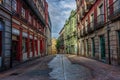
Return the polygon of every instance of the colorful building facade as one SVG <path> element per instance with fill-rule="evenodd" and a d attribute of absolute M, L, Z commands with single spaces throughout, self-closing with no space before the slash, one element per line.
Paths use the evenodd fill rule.
<path fill-rule="evenodd" d="M 65 47 L 64 45 L 65 49 L 65 52 L 69 54 L 77 54 L 77 31 L 76 26 L 77 28 L 76 21 L 77 23 L 76 19 L 77 15 L 76 17 L 76 11 L 72 10 L 69 18 L 68 17 L 68 21 L 67 19 L 66 22 L 64 26 L 64 43 Z"/>
<path fill-rule="evenodd" d="M 56 49 L 57 39 L 56 38 L 52 38 L 52 54 L 57 54 L 57 47 Z"/>
<path fill-rule="evenodd" d="M 65 36 L 65 31 L 64 26 L 59 33 L 59 35 L 60 35 L 58 39 L 60 44 L 59 45 L 59 53 L 61 54 L 65 54 L 66 53 L 65 50 L 65 44 L 64 46 L 65 42 L 64 44 L 65 40 L 64 38 Z"/>
<path fill-rule="evenodd" d="M 115 65 L 119 64 L 120 59 L 119 58 L 119 29 L 120 31 L 119 26 L 120 28 L 119 21 L 120 8 L 119 5 L 120 1 L 118 0 L 76 0 L 77 8 L 77 22 L 79 42 L 79 54 L 83 56 L 94 58 L 107 63 Z"/>

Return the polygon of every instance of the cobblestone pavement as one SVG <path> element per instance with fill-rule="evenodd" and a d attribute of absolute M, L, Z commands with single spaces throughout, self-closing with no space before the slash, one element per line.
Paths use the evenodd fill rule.
<path fill-rule="evenodd" d="M 112 66 L 98 61 L 91 59 L 83 57 L 72 55 L 67 55 L 67 56 L 72 63 L 78 64 L 88 68 L 91 70 L 93 77 L 94 78 L 89 80 L 120 80 L 120 65 L 119 67 L 117 66 Z"/>
<path fill-rule="evenodd" d="M 52 68 L 52 72 L 50 74 L 51 78 L 58 80 L 91 80 L 92 78 L 92 76 L 89 69 L 80 65 L 76 64 L 72 64 L 65 55 L 58 55 L 49 63 L 49 67 Z"/>
<path fill-rule="evenodd" d="M 54 56 L 52 55 L 50 56 L 44 57 L 28 62 L 23 64 L 17 67 L 4 72 L 0 73 L 0 80 L 53 80 L 55 79 L 50 79 L 49 72 L 50 74 L 51 70 L 52 69 L 48 68 L 48 64 L 50 60 L 52 60 Z"/>

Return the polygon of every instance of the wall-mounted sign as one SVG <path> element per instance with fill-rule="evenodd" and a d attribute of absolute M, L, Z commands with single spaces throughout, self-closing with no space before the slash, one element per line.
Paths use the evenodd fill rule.
<path fill-rule="evenodd" d="M 18 29 L 12 28 L 12 34 L 16 35 L 20 35 L 20 31 Z"/>

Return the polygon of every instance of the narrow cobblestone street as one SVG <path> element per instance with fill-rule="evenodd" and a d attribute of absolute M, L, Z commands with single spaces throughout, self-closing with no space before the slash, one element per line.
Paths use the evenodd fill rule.
<path fill-rule="evenodd" d="M 47 80 L 51 80 L 51 79 L 49 79 L 49 72 L 51 72 L 51 69 L 47 67 L 49 66 L 47 65 L 48 63 L 54 56 L 48 56 L 46 57 L 42 57 L 42 58 L 31 61 L 25 63 L 20 65 L 13 69 L 0 73 L 0 80 Z M 53 78 L 52 80 L 55 80 Z"/>
<path fill-rule="evenodd" d="M 69 61 L 67 57 L 63 55 L 57 55 L 49 64 L 50 68 L 52 68 L 53 69 L 51 73 L 50 74 L 52 78 L 59 80 L 90 80 L 92 77 L 89 69 L 77 64 L 73 64 Z"/>
<path fill-rule="evenodd" d="M 74 55 L 65 55 L 60 54 L 56 55 L 51 55 L 44 57 L 40 58 L 30 61 L 29 61 L 18 66 L 14 68 L 0 73 L 0 80 L 120 80 L 120 70 L 119 66 L 112 66 L 98 61 L 87 58 Z"/>

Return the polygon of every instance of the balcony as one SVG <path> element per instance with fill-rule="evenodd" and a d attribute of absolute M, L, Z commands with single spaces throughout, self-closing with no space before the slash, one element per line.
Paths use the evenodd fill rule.
<path fill-rule="evenodd" d="M 104 27 L 104 14 L 101 14 L 97 16 L 97 20 L 95 21 L 97 21 L 95 25 L 96 25 L 96 28 L 95 26 L 96 30 L 101 28 Z"/>
<path fill-rule="evenodd" d="M 37 8 L 33 1 L 34 0 L 25 0 L 23 1 L 27 4 L 25 5 L 29 5 L 29 6 L 33 12 L 38 18 L 40 21 L 41 19 L 42 24 L 45 25 L 45 21 L 44 18 Z"/>
<path fill-rule="evenodd" d="M 11 13 L 11 4 L 10 0 L 8 2 L 7 0 L 5 1 L 6 0 L 2 1 L 0 0 L 0 8 L 4 10 L 9 13 Z M 6 1 L 7 1 L 7 2 L 6 3 Z"/>
<path fill-rule="evenodd" d="M 113 21 L 116 20 L 118 20 L 119 19 L 120 21 L 120 0 L 116 0 L 113 4 L 111 4 L 108 8 L 109 13 L 108 18 Z"/>
<path fill-rule="evenodd" d="M 95 28 L 94 25 L 94 21 L 93 21 L 89 24 L 88 25 L 88 33 L 90 33 L 94 32 Z"/>
<path fill-rule="evenodd" d="M 80 30 L 80 37 L 83 37 L 87 35 L 85 27 L 84 28 Z"/>

